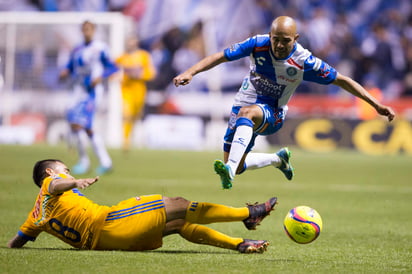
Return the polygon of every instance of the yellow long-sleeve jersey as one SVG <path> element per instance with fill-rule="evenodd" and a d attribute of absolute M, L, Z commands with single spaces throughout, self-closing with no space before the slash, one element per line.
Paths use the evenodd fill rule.
<path fill-rule="evenodd" d="M 48 191 L 49 186 L 53 179 L 62 178 L 66 178 L 65 174 L 59 174 L 58 177 L 48 177 L 44 179 L 34 206 L 23 225 L 20 228 L 19 235 L 29 240 L 34 241 L 39 234 L 44 231 L 55 236 L 74 247 L 84 249 L 93 249 L 96 245 L 99 238 L 99 234 L 110 208 L 106 206 L 99 205 L 86 198 L 77 188 L 54 195 Z"/>
<path fill-rule="evenodd" d="M 116 59 L 116 64 L 124 70 L 122 82 L 122 92 L 135 94 L 142 93 L 146 93 L 146 82 L 155 79 L 156 71 L 151 58 L 150 53 L 141 49 L 139 49 L 131 53 L 126 53 L 122 55 Z M 128 72 L 128 70 L 137 72 L 140 77 L 132 77 Z"/>

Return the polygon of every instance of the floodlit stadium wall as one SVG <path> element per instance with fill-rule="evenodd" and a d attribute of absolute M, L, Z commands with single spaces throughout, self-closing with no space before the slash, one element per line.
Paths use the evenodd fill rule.
<path fill-rule="evenodd" d="M 98 25 L 96 38 L 108 43 L 113 58 L 123 53 L 125 37 L 133 31 L 133 23 L 126 17 L 119 13 L 21 13 L 0 13 L 0 54 L 0 144 L 28 144 L 45 142 L 52 144 L 66 142 L 69 129 L 65 117 L 66 101 L 71 92 L 70 88 L 67 84 L 57 82 L 59 71 L 67 60 L 70 51 L 81 39 L 80 24 L 85 20 L 91 20 Z M 412 154 L 412 100 L 404 98 L 384 103 L 394 107 L 398 115 L 394 122 L 388 123 L 381 117 L 365 120 L 358 115 L 357 103 L 352 96 L 344 99 L 295 94 L 290 103 L 287 119 L 283 127 L 277 134 L 264 138 L 258 138 L 255 150 L 267 150 L 269 145 L 277 147 L 287 145 L 297 146 L 310 151 L 329 152 L 342 147 L 355 149 L 370 154 L 388 154 L 403 153 Z M 234 96 L 234 92 L 220 92 L 219 80 L 219 70 L 213 70 L 210 78 L 210 92 L 199 92 L 191 90 L 180 90 L 174 93 L 150 90 L 148 94 L 145 115 L 135 128 L 133 143 L 136 147 L 156 149 L 209 150 L 221 150 L 223 137 Z M 121 105 L 120 90 L 118 77 L 107 82 L 107 93 L 96 118 L 96 129 L 102 133 L 108 146 L 114 148 L 121 147 Z M 209 41 L 208 52 L 214 52 L 213 43 Z M 209 26 L 208 38 L 214 30 Z"/>

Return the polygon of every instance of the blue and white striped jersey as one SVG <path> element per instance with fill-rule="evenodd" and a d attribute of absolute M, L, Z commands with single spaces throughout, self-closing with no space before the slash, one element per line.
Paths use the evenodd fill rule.
<path fill-rule="evenodd" d="M 285 107 L 298 86 L 303 80 L 314 82 L 321 84 L 330 84 L 336 79 L 337 71 L 319 58 L 313 56 L 310 51 L 302 47 L 299 43 L 295 43 L 293 50 L 287 58 L 283 59 L 276 59 L 272 53 L 269 35 L 257 35 L 249 38 L 242 42 L 237 43 L 224 50 L 225 57 L 230 61 L 250 56 L 250 72 L 245 78 L 235 98 L 234 106 L 241 106 L 259 103 L 281 108 Z"/>
<path fill-rule="evenodd" d="M 94 98 L 96 89 L 90 86 L 93 80 L 100 77 L 107 78 L 118 70 L 113 61 L 110 59 L 107 47 L 105 43 L 98 41 L 92 41 L 89 43 L 84 43 L 78 46 L 71 52 L 70 59 L 66 67 L 70 72 L 71 75 L 74 79 L 74 83 L 77 88 L 81 88 L 85 92 L 89 94 L 87 95 Z"/>

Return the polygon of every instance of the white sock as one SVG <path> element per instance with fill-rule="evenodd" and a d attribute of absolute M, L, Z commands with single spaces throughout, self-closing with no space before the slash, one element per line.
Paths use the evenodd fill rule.
<path fill-rule="evenodd" d="M 275 153 L 249 153 L 246 158 L 245 160 L 246 168 L 250 170 L 262 168 L 271 165 L 278 167 L 281 165 L 281 161 L 277 154 Z"/>
<path fill-rule="evenodd" d="M 237 128 L 232 142 L 227 164 L 230 167 L 233 174 L 232 175 L 234 176 L 238 167 L 239 163 L 241 160 L 251 140 L 253 133 L 253 128 L 247 125 L 241 125 L 237 127 Z"/>
<path fill-rule="evenodd" d="M 108 168 L 112 166 L 112 161 L 107 151 L 104 143 L 103 140 L 98 134 L 94 133 L 91 138 L 91 141 L 93 149 L 99 161 L 101 166 Z"/>
<path fill-rule="evenodd" d="M 78 153 L 79 158 L 78 163 L 79 164 L 87 168 L 89 168 L 90 164 L 90 160 L 88 155 L 87 152 L 87 136 L 84 130 L 78 130 L 80 131 L 75 131 L 73 132 L 74 142 L 76 146 Z"/>

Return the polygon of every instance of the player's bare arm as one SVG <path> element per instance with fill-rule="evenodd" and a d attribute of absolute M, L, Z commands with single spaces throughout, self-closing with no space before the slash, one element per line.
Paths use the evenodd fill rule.
<path fill-rule="evenodd" d="M 229 61 L 225 58 L 223 51 L 211 55 L 206 57 L 181 74 L 177 76 L 173 79 L 173 81 L 176 87 L 180 85 L 185 85 L 189 84 L 193 77 L 194 76 L 199 73 L 210 69 L 224 62 L 225 62 Z"/>
<path fill-rule="evenodd" d="M 64 69 L 60 72 L 59 77 L 59 81 L 61 81 L 65 79 L 69 76 L 70 73 L 68 69 Z"/>
<path fill-rule="evenodd" d="M 56 194 L 61 193 L 74 188 L 84 189 L 98 181 L 99 177 L 98 176 L 94 178 L 87 178 L 81 179 L 69 178 L 55 179 L 50 183 L 49 188 L 49 192 L 52 194 Z"/>
<path fill-rule="evenodd" d="M 17 234 L 9 241 L 7 246 L 10 248 L 20 248 L 24 246 L 27 242 L 28 240 Z"/>
<path fill-rule="evenodd" d="M 382 104 L 371 95 L 358 83 L 349 77 L 343 75 L 338 72 L 337 77 L 333 83 L 334 84 L 344 89 L 354 95 L 360 98 L 370 104 L 379 114 L 387 117 L 389 121 L 393 120 L 395 116 L 394 110 L 388 106 Z"/>

